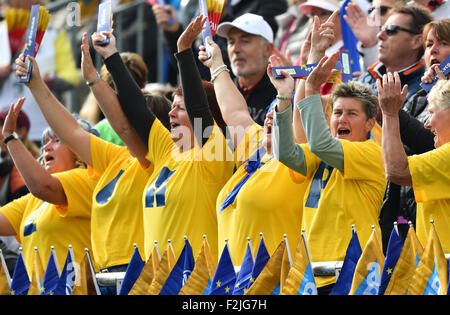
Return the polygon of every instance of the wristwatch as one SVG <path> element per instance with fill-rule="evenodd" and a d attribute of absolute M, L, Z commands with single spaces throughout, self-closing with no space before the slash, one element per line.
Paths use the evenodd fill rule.
<path fill-rule="evenodd" d="M 7 136 L 4 140 L 4 141 L 5 146 L 8 142 L 14 139 L 19 139 L 19 138 L 18 134 L 14 131 L 11 135 Z"/>

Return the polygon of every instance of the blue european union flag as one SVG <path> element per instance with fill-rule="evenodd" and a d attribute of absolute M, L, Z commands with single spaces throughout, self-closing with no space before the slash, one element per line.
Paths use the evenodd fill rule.
<path fill-rule="evenodd" d="M 75 263 L 73 257 L 72 247 L 70 245 L 69 249 L 63 270 L 55 288 L 54 293 L 56 295 L 70 295 L 73 289 L 74 284 L 76 279 L 76 274 Z"/>
<path fill-rule="evenodd" d="M 381 278 L 381 282 L 378 294 L 383 295 L 388 285 L 392 275 L 395 267 L 400 256 L 403 246 L 403 242 L 400 238 L 395 228 L 393 228 L 391 233 L 387 248 L 386 255 Z"/>
<path fill-rule="evenodd" d="M 52 295 L 57 285 L 59 277 L 59 273 L 57 263 L 55 260 L 55 254 L 53 249 L 52 249 L 47 265 L 47 267 L 44 275 L 43 286 L 43 292 L 40 293 L 43 295 Z"/>
<path fill-rule="evenodd" d="M 353 0 L 346 0 L 341 4 L 340 11 L 340 16 L 341 28 L 342 36 L 344 44 L 344 48 L 349 51 L 350 63 L 351 71 L 352 73 L 356 72 L 361 71 L 359 60 L 359 53 L 357 49 L 357 44 L 358 40 L 354 34 L 350 27 L 344 19 L 343 16 L 346 15 L 346 6 Z"/>
<path fill-rule="evenodd" d="M 24 261 L 22 251 L 20 251 L 15 267 L 11 283 L 9 295 L 26 295 L 28 291 L 30 284 L 29 276 L 28 275 Z"/>
<path fill-rule="evenodd" d="M 352 283 L 353 277 L 357 263 L 359 259 L 362 254 L 362 251 L 357 234 L 354 229 L 352 232 L 352 237 L 349 243 L 346 253 L 341 271 L 335 285 L 329 295 L 346 295 L 350 292 Z"/>
<path fill-rule="evenodd" d="M 191 246 L 187 238 L 185 238 L 185 245 L 181 253 L 179 258 L 165 282 L 159 294 L 162 295 L 177 295 L 190 276 L 195 266 L 195 262 Z"/>
<path fill-rule="evenodd" d="M 246 252 L 239 272 L 233 292 L 233 295 L 240 295 L 245 294 L 244 289 L 246 289 L 251 277 L 254 264 L 253 260 L 252 249 L 250 243 L 248 243 Z"/>
<path fill-rule="evenodd" d="M 227 242 L 223 250 L 212 281 L 210 290 L 209 295 L 231 295 L 236 281 L 236 275 L 229 251 Z"/>
<path fill-rule="evenodd" d="M 135 249 L 126 270 L 119 294 L 120 295 L 127 295 L 140 275 L 145 264 L 141 257 L 137 246 L 135 246 Z"/>
<path fill-rule="evenodd" d="M 257 278 L 261 272 L 264 268 L 270 258 L 270 256 L 265 245 L 263 237 L 261 237 L 261 240 L 258 249 L 254 264 L 252 271 L 251 277 L 248 284 L 247 289 L 250 288 L 253 283 Z"/>

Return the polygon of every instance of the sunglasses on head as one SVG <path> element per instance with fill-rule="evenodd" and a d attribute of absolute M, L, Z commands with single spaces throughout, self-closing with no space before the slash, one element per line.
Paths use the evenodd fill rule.
<path fill-rule="evenodd" d="M 398 31 L 402 31 L 410 33 L 416 35 L 421 33 L 412 30 L 395 25 L 385 25 L 381 27 L 381 31 L 385 31 L 388 36 L 392 36 L 396 34 Z"/>
<path fill-rule="evenodd" d="M 380 14 L 381 15 L 383 16 L 384 15 L 392 8 L 388 6 L 384 6 L 382 5 L 378 7 L 371 7 L 368 11 L 369 16 L 374 10 L 379 10 Z"/>

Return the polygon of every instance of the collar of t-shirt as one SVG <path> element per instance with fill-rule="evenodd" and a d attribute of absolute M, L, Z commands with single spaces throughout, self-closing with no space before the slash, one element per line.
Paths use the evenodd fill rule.
<path fill-rule="evenodd" d="M 238 82 L 240 89 L 241 90 L 244 97 L 245 98 L 247 99 L 250 95 L 251 93 L 254 89 L 259 83 L 261 81 L 259 81 L 253 85 L 248 87 L 245 87 L 242 83 L 240 79 L 238 77 Z"/>

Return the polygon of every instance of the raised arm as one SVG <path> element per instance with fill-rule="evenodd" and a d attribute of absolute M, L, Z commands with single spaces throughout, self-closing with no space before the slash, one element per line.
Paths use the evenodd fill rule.
<path fill-rule="evenodd" d="M 200 46 L 199 60 L 210 69 L 213 81 L 216 97 L 224 120 L 228 127 L 235 130 L 247 129 L 255 123 L 249 113 L 247 104 L 245 99 L 236 86 L 228 72 L 223 70 L 225 67 L 220 49 L 211 39 L 208 39 L 208 43 L 212 47 L 211 58 L 208 59 L 204 46 Z M 233 143 L 236 148 L 245 133 L 240 132 L 234 132 Z"/>
<path fill-rule="evenodd" d="M 92 40 L 95 50 L 104 58 L 104 62 L 113 79 L 116 89 L 118 99 L 123 112 L 131 125 L 133 126 L 142 142 L 147 146 L 148 142 L 148 138 L 152 125 L 156 118 L 152 111 L 147 105 L 145 98 L 141 90 L 127 69 L 115 46 L 115 36 L 111 33 L 103 33 L 111 39 L 107 46 L 102 46 L 95 44 L 104 38 L 102 34 L 94 33 L 92 36 Z M 135 148 L 134 141 L 125 137 L 124 142 L 129 148 Z M 121 132 L 121 130 L 116 130 L 116 132 Z M 113 123 L 111 123 L 114 129 Z"/>
<path fill-rule="evenodd" d="M 82 36 L 81 54 L 82 52 L 81 67 L 82 75 L 88 84 L 98 103 L 100 108 L 108 120 L 112 127 L 133 154 L 140 162 L 143 166 L 148 166 L 149 162 L 145 157 L 148 151 L 147 147 L 147 143 L 144 143 L 130 123 L 122 110 L 117 96 L 113 89 L 99 76 L 93 64 L 89 49 L 89 45 L 86 32 Z M 114 49 L 115 45 L 111 45 L 109 49 Z M 110 40 L 116 40 L 113 36 Z"/>
<path fill-rule="evenodd" d="M 34 58 L 30 56 L 27 56 L 32 63 L 32 69 L 30 82 L 26 84 L 30 90 L 44 117 L 49 125 L 62 142 L 68 145 L 72 150 L 76 154 L 85 162 L 89 165 L 92 165 L 90 146 L 90 134 L 81 127 L 72 115 L 55 97 L 41 78 L 38 66 Z M 28 68 L 24 61 L 23 54 L 16 59 L 16 75 L 22 76 L 27 74 Z"/>
<path fill-rule="evenodd" d="M 209 138 L 213 129 L 209 127 L 214 125 L 214 120 L 210 110 L 206 93 L 204 89 L 191 47 L 193 42 L 201 32 L 206 19 L 200 15 L 189 24 L 178 40 L 178 51 L 175 55 L 178 65 L 178 69 L 180 74 L 184 100 L 186 109 L 192 126 L 194 127 L 196 119 L 200 119 L 202 128 L 194 128 L 196 139 L 201 147 Z M 209 134 L 204 134 L 205 130 L 209 131 Z"/>
<path fill-rule="evenodd" d="M 19 139 L 8 140 L 7 144 L 8 150 L 16 166 L 24 180 L 30 192 L 38 198 L 54 204 L 65 205 L 67 204 L 66 196 L 61 183 L 58 179 L 47 172 L 31 154 Z M 2 137 L 1 141 L 8 137 L 15 131 L 17 119 L 17 116 L 20 111 L 25 99 L 23 96 L 16 104 L 11 104 L 9 111 L 5 119 L 2 132 Z"/>
<path fill-rule="evenodd" d="M 382 134 L 382 155 L 387 179 L 396 184 L 406 186 L 412 186 L 412 181 L 407 156 L 402 143 L 400 134 L 399 113 L 407 94 L 407 88 L 406 84 L 402 90 L 401 83 L 398 73 L 389 73 L 384 75 L 382 81 L 377 79 L 377 88 L 380 107 L 383 115 Z"/>

